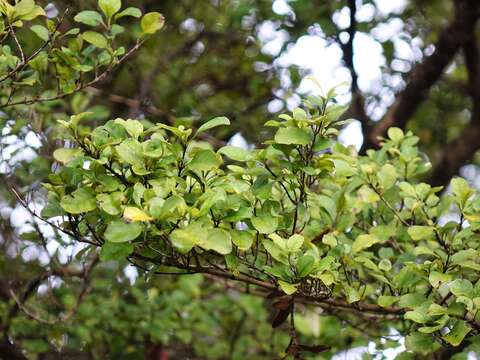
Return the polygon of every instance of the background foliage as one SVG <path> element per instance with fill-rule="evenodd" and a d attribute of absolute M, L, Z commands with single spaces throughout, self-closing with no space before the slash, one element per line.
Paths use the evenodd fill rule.
<path fill-rule="evenodd" d="M 49 3 L 22 1 L 12 11 L 6 1 L 0 2 L 3 18 L 0 80 L 2 120 L 1 196 L 2 277 L 1 281 L 2 341 L 0 354 L 7 358 L 49 358 L 158 357 L 237 358 L 270 358 L 282 356 L 290 340 L 288 325 L 274 331 L 270 330 L 275 306 L 232 288 L 231 282 L 193 277 L 152 276 L 142 271 L 132 287 L 124 274 L 127 263 L 108 262 L 104 250 L 102 262 L 53 228 L 21 211 L 22 202 L 37 213 L 46 201 L 41 185 L 49 174 L 76 154 L 72 150 L 54 155 L 54 149 L 73 146 L 55 120 L 90 110 L 81 122 L 92 129 L 115 117 L 143 119 L 145 130 L 157 123 L 197 127 L 220 114 L 228 117 L 233 125 L 211 129 L 199 137 L 218 150 L 238 130 L 255 145 L 272 137 L 273 129 L 258 126 L 286 109 L 286 104 L 298 104 L 298 86 L 309 70 L 280 61 L 291 45 L 306 34 L 321 36 L 342 50 L 342 59 L 350 75 L 351 104 L 345 116 L 360 120 L 365 140 L 362 151 L 378 145 L 377 135 L 385 135 L 389 126 L 412 129 L 420 138 L 420 153 L 415 152 L 413 136 L 393 130 L 387 148 L 399 150 L 387 158 L 384 150 L 363 159 L 338 146 L 334 152 L 340 182 L 361 170 L 373 183 L 352 190 L 363 208 L 359 215 L 364 220 L 359 257 L 346 257 L 335 247 L 359 241 L 356 233 L 340 238 L 333 227 L 324 232 L 330 208 L 320 224 L 305 232 L 307 242 L 322 234 L 321 259 L 333 255 L 340 278 L 336 296 L 351 304 L 364 297 L 380 308 L 411 309 L 398 321 L 357 322 L 345 304 L 324 305 L 322 315 L 317 308 L 301 307 L 295 323 L 303 343 L 329 345 L 333 353 L 369 343 L 393 328 L 406 336 L 407 349 L 429 356 L 451 357 L 453 352 L 475 350 L 477 246 L 475 220 L 479 209 L 467 184 L 455 179 L 453 194 L 438 202 L 439 189 L 418 185 L 412 188 L 399 182 L 388 192 L 391 179 L 415 183 L 420 178 L 434 185 L 446 185 L 466 162 L 474 162 L 479 143 L 478 110 L 478 54 L 475 29 L 480 7 L 475 1 L 410 1 L 399 13 L 381 14 L 378 2 L 332 1 L 291 1 L 288 13 L 274 13 L 271 1 L 176 1 L 124 1 L 122 10 L 134 5 L 141 10 L 129 10 L 126 17 L 114 16 L 118 1 Z M 370 33 L 382 47 L 385 60 L 381 85 L 366 88 L 360 84 L 354 64 L 354 37 Z M 393 37 L 381 40 L 376 36 L 381 26 L 401 19 L 405 25 L 401 36 L 418 44 L 419 57 L 403 60 Z M 370 21 L 353 21 L 343 27 L 333 20 L 341 8 L 353 15 L 366 5 L 376 10 Z M 266 52 L 260 30 L 267 20 L 284 39 L 278 52 Z M 452 217 L 448 205 L 455 202 L 462 215 L 456 224 L 439 222 L 441 215 Z M 168 21 L 160 33 L 150 36 L 162 23 L 158 14 L 141 24 L 140 13 L 160 11 Z M 381 248 L 389 231 L 399 234 L 393 254 Z M 398 346 L 398 333 L 377 342 L 377 350 Z M 433 169 L 426 173 L 414 159 L 428 156 Z M 388 207 L 401 202 L 406 212 L 395 215 Z M 80 179 L 72 177 L 65 189 L 69 194 Z M 326 197 L 340 201 L 333 183 Z M 384 284 L 381 293 L 361 284 L 374 281 L 375 287 Z M 434 307 L 447 295 L 447 310 Z M 117 249 L 109 255 L 117 259 L 126 253 Z M 270 190 L 258 189 L 261 203 Z M 354 311 L 367 312 L 358 303 L 350 308 Z M 445 326 L 453 326 L 451 336 L 442 332 Z M 466 216 L 471 226 L 461 229 Z M 458 279 L 453 286 L 444 287 L 451 279 Z M 439 337 L 436 343 L 424 332 Z M 95 9 L 99 15 L 80 12 Z M 405 175 L 401 166 L 412 167 Z M 253 220 L 248 228 L 258 230 Z M 374 332 L 366 335 L 365 325 Z M 414 257 L 423 261 L 411 264 Z"/>

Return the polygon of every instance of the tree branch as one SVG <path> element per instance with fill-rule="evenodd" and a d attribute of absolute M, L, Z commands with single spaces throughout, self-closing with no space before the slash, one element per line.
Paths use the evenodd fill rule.
<path fill-rule="evenodd" d="M 438 40 L 435 44 L 435 50 L 433 54 L 425 59 L 413 69 L 409 77 L 409 81 L 406 86 L 396 97 L 395 101 L 381 121 L 369 131 L 364 143 L 364 148 L 378 147 L 379 143 L 378 137 L 383 136 L 386 132 L 388 128 L 393 126 L 404 128 L 409 120 L 427 95 L 429 90 L 442 75 L 443 71 L 453 58 L 456 53 L 465 43 L 471 35 L 480 13 L 480 3 L 475 0 L 454 0 L 455 8 L 455 14 L 453 19 L 439 34 Z"/>
<path fill-rule="evenodd" d="M 470 123 L 461 133 L 458 137 L 447 145 L 440 159 L 436 164 L 430 179 L 431 185 L 443 185 L 447 184 L 451 177 L 457 174 L 462 165 L 470 159 L 480 147 L 480 54 L 477 40 L 473 31 L 470 38 L 465 44 L 463 48 L 465 61 L 468 73 L 468 87 L 473 105 Z"/>
<path fill-rule="evenodd" d="M 337 34 L 337 41 L 341 46 L 343 54 L 343 61 L 351 74 L 351 87 L 352 99 L 351 104 L 344 116 L 346 118 L 356 118 L 362 123 L 363 131 L 365 132 L 369 125 L 369 118 L 365 110 L 365 100 L 358 87 L 358 76 L 354 64 L 354 40 L 357 29 L 356 15 L 357 9 L 356 4 L 356 0 L 349 0 L 348 3 L 350 14 L 350 24 L 347 31 L 349 36 L 348 42 L 344 43 L 339 39 L 339 34 Z"/>

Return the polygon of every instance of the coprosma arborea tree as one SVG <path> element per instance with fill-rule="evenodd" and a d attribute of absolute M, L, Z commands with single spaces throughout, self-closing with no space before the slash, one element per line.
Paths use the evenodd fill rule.
<path fill-rule="evenodd" d="M 448 191 L 419 181 L 430 168 L 417 149 L 418 137 L 393 126 L 379 140 L 380 146 L 361 155 L 336 141 L 347 106 L 337 104 L 335 90 L 305 97 L 302 106 L 265 123 L 273 136 L 260 146 L 249 150 L 212 141 L 211 129 L 231 125 L 227 117 L 216 117 L 195 129 L 187 125 L 154 123 L 144 119 L 112 119 L 100 124 L 94 112 L 75 102 L 72 117 L 57 116 L 50 104 L 99 83 L 163 26 L 163 16 L 155 11 L 145 14 L 133 7 L 122 9 L 119 0 L 99 0 L 99 11 L 83 11 L 73 16 L 80 28 L 63 29 L 65 13 L 56 21 L 31 24 L 46 14 L 34 1 L 25 0 L 12 4 L 1 0 L 2 26 L 1 83 L 4 133 L 23 124 L 21 116 L 32 109 L 62 119 L 48 126 L 58 141 L 51 145 L 55 165 L 39 187 L 19 188 L 10 184 L 17 171 L 5 176 L 6 187 L 31 216 L 31 231 L 24 234 L 24 241 L 36 240 L 48 247 L 41 227 L 48 226 L 55 241 L 84 246 L 75 259 L 84 266 L 69 267 L 51 259 L 20 295 L 11 284 L 2 285 L 2 343 L 0 348 L 6 358 L 30 358 L 65 346 L 93 357 L 113 355 L 95 346 L 95 328 L 112 337 L 102 347 L 113 348 L 116 341 L 135 354 L 139 333 L 142 346 L 167 356 L 159 346 L 168 347 L 171 332 L 187 347 L 178 347 L 188 355 L 198 351 L 214 358 L 249 356 L 253 358 L 284 357 L 328 357 L 352 345 L 376 344 L 378 351 L 405 342 L 405 350 L 396 357 L 400 359 L 427 357 L 451 358 L 454 354 L 477 349 L 480 320 L 477 314 L 480 303 L 479 261 L 480 197 L 462 178 L 453 178 Z M 149 278 L 133 289 L 114 276 L 106 277 L 110 265 L 127 261 Z M 45 279 L 56 276 L 63 279 L 77 277 L 80 281 L 54 291 L 63 301 L 43 304 L 37 288 Z M 195 348 L 218 323 L 230 326 L 231 338 L 213 354 Z M 255 335 L 239 345 L 235 343 L 247 322 L 274 328 L 281 340 L 254 344 L 263 336 L 246 326 Z M 135 46 L 127 49 L 117 43 L 125 20 L 137 20 Z M 205 320 L 198 315 L 207 309 L 212 313 L 242 304 L 240 320 L 236 323 L 217 315 Z M 35 50 L 22 42 L 23 31 L 33 31 L 42 42 Z M 174 275 L 186 280 L 158 285 L 155 279 Z M 227 299 L 217 300 L 219 289 L 228 290 Z M 185 314 L 197 314 L 199 321 L 190 322 Z M 177 306 L 168 316 L 161 310 Z M 273 314 L 266 320 L 265 307 Z M 103 265 L 103 272 L 93 272 Z"/>

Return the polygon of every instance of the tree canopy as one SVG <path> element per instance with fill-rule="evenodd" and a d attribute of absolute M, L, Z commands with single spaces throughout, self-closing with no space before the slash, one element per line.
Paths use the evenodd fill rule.
<path fill-rule="evenodd" d="M 478 52 L 475 34 L 480 5 L 474 0 L 455 0 L 446 9 L 444 2 L 409 1 L 401 11 L 382 14 L 379 1 L 288 2 L 286 12 L 275 12 L 271 1 L 125 2 L 118 0 L 50 3 L 0 0 L 0 61 L 1 199 L 0 356 L 7 359 L 188 358 L 235 359 L 328 358 L 353 348 L 374 347 L 366 356 L 384 358 L 387 349 L 397 348 L 397 359 L 465 357 L 478 349 L 480 283 L 478 258 L 480 199 L 476 189 L 458 174 L 460 168 L 474 159 L 478 146 Z M 339 49 L 350 78 L 346 103 L 342 87 L 299 93 L 307 72 L 299 66 L 281 60 L 302 36 L 320 36 Z M 382 47 L 386 63 L 378 86 L 366 86 L 355 63 L 355 37 L 367 33 Z M 379 36 L 379 28 L 396 20 L 404 24 L 403 34 L 420 54 L 412 60 L 402 59 L 397 38 Z M 360 121 L 365 142 L 359 151 L 338 141 L 338 134 L 353 121 Z M 266 51 L 260 28 L 269 23 L 283 39 L 279 51 Z M 236 147 L 227 140 L 240 131 L 252 146 Z M 366 7 L 374 12 L 369 21 L 357 14 Z M 347 10 L 349 26 L 337 19 Z"/>

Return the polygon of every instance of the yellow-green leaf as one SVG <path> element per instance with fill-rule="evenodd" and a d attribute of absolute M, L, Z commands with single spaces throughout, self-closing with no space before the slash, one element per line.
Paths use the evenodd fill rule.
<path fill-rule="evenodd" d="M 141 25 L 142 33 L 148 35 L 153 34 L 160 30 L 164 25 L 165 20 L 162 14 L 161 14 L 157 12 L 151 12 L 144 15 L 141 20 Z"/>
<path fill-rule="evenodd" d="M 106 38 L 101 34 L 97 32 L 91 31 L 87 31 L 82 34 L 82 38 L 86 41 L 95 46 L 98 48 L 106 48 L 108 47 L 108 43 Z"/>
<path fill-rule="evenodd" d="M 143 211 L 136 207 L 125 207 L 123 217 L 127 220 L 133 222 L 151 221 L 153 218 Z"/>

